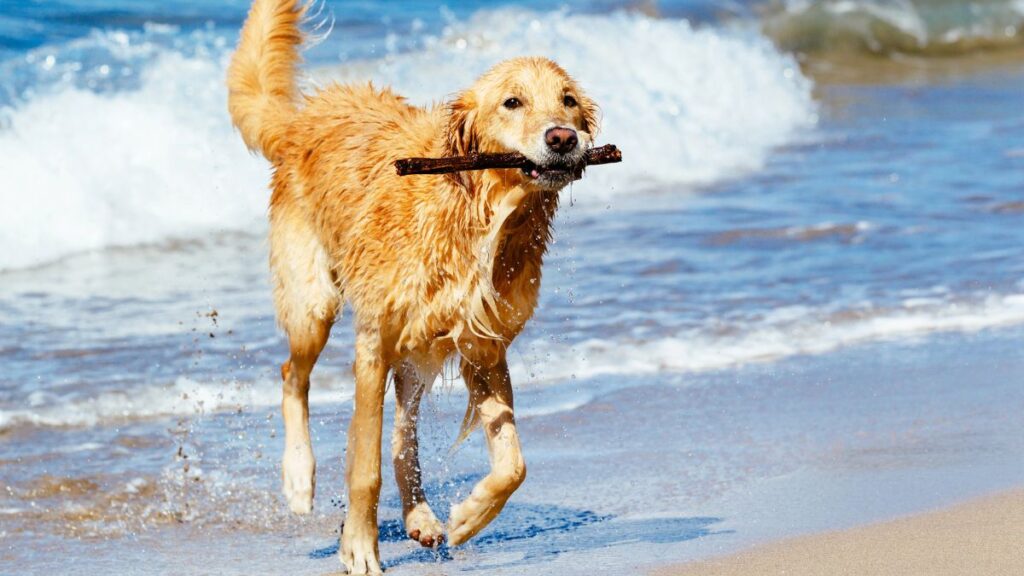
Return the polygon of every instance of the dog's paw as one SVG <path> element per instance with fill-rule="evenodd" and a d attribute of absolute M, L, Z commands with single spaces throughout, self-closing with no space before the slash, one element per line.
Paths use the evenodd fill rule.
<path fill-rule="evenodd" d="M 489 520 L 487 516 L 488 508 L 471 495 L 467 500 L 453 506 L 450 511 L 448 525 L 448 541 L 450 546 L 457 546 L 468 540 L 483 528 Z"/>
<path fill-rule="evenodd" d="M 425 547 L 434 547 L 440 545 L 444 538 L 444 527 L 436 517 L 426 502 L 419 502 L 405 517 L 405 526 L 408 536 Z"/>
<path fill-rule="evenodd" d="M 315 462 L 311 450 L 300 449 L 286 450 L 282 465 L 282 491 L 288 502 L 291 511 L 298 514 L 307 514 L 312 511 L 315 488 Z"/>
<path fill-rule="evenodd" d="M 376 536 L 372 537 L 352 534 L 343 531 L 340 554 L 341 560 L 349 574 L 382 574 L 376 543 Z"/>

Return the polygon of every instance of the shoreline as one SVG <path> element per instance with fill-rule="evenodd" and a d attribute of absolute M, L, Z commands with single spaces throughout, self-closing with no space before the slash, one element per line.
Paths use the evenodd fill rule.
<path fill-rule="evenodd" d="M 1024 574 L 1024 555 L 1020 551 L 1024 538 L 1024 486 L 1012 489 L 972 499 L 942 508 L 843 530 L 814 533 L 757 545 L 733 554 L 657 569 L 651 573 L 656 576 L 729 576 L 745 574 L 803 576 L 824 574 L 865 575 L 938 576 L 970 574 Z"/>
<path fill-rule="evenodd" d="M 457 572 L 498 576 L 530 573 L 584 576 L 596 565 L 614 573 L 693 574 L 691 561 L 704 561 L 784 538 L 843 530 L 1024 486 L 1024 440 L 1019 436 L 1024 359 L 1019 352 L 1024 326 L 972 333 L 937 334 L 914 342 L 881 342 L 708 374 L 619 377 L 580 381 L 590 400 L 554 411 L 540 409 L 562 403 L 548 388 L 519 389 L 517 405 L 536 414 L 520 420 L 532 476 L 483 535 L 442 559 L 402 538 L 400 501 L 391 481 L 382 486 L 382 556 L 394 576 Z M 197 416 L 172 435 L 159 422 L 140 422 L 124 429 L 100 428 L 77 439 L 83 450 L 24 452 L 20 465 L 0 470 L 0 481 L 14 488 L 0 507 L 25 512 L 7 516 L 0 557 L 26 574 L 118 572 L 127 574 L 180 573 L 245 570 L 254 574 L 323 574 L 337 571 L 338 487 L 343 486 L 343 447 L 351 410 L 314 404 L 310 419 L 320 461 L 317 513 L 310 517 L 292 517 L 277 496 L 277 443 L 272 408 Z M 440 511 L 459 499 L 487 464 L 481 437 L 473 436 L 456 455 L 448 455 L 453 426 L 465 404 L 460 394 L 432 395 L 421 438 L 427 491 Z M 54 446 L 63 432 L 35 429 L 19 445 Z M 122 472 L 107 477 L 94 472 L 100 458 Z M 186 468 L 174 456 L 182 446 L 194 473 L 184 485 Z M 75 556 L 76 568 L 70 572 L 61 558 Z M 115 437 L 124 435 L 132 442 L 118 445 Z M 150 569 L 133 571 L 135 559 Z"/>

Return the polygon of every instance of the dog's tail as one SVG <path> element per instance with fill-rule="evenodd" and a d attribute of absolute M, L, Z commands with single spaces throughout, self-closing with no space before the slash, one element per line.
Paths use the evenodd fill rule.
<path fill-rule="evenodd" d="M 227 85 L 229 90 L 228 105 L 232 120 L 249 149 L 260 152 L 273 163 L 277 158 L 282 144 L 285 128 L 297 109 L 296 67 L 300 60 L 299 49 L 304 37 L 300 28 L 307 7 L 301 0 L 255 0 L 242 30 L 238 47 L 232 58 L 228 71 Z"/>

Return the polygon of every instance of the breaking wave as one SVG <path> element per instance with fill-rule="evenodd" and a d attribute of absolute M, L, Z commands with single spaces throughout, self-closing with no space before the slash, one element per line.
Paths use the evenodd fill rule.
<path fill-rule="evenodd" d="M 183 35 L 173 27 L 151 25 L 141 32 L 98 32 L 63 46 L 39 48 L 13 61 L 0 63 L 5 79 L 0 85 L 0 151 L 0 204 L 0 270 L 35 266 L 78 252 L 201 236 L 217 231 L 262 230 L 267 197 L 267 163 L 247 153 L 228 119 L 224 81 L 226 59 L 231 43 L 209 31 Z M 506 56 L 529 54 L 552 56 L 578 77 L 603 107 L 604 129 L 600 141 L 617 143 L 627 155 L 623 165 L 592 170 L 575 189 L 597 198 L 626 195 L 646 187 L 679 187 L 711 183 L 760 168 L 772 147 L 784 144 L 816 120 L 809 84 L 794 62 L 756 32 L 738 33 L 712 28 L 696 29 L 684 21 L 623 14 L 593 16 L 517 11 L 484 11 L 463 22 L 453 22 L 437 37 L 425 37 L 420 49 L 332 68 L 334 76 L 387 81 L 421 104 L 440 99 L 468 84 L 472 77 Z M 345 30 L 336 30 L 337 41 L 344 42 Z"/>
<path fill-rule="evenodd" d="M 750 31 L 695 28 L 685 20 L 660 20 L 637 14 L 577 15 L 562 13 L 540 14 L 517 10 L 480 12 L 467 22 L 449 25 L 439 37 L 429 39 L 422 50 L 318 71 L 318 77 L 352 81 L 369 79 L 393 86 L 419 104 L 427 104 L 461 89 L 496 62 L 517 55 L 541 55 L 553 58 L 575 77 L 601 106 L 603 120 L 599 143 L 611 142 L 623 149 L 623 164 L 590 170 L 584 180 L 576 185 L 582 199 L 615 197 L 647 187 L 673 187 L 711 183 L 760 169 L 772 148 L 790 141 L 818 120 L 809 81 L 803 77 L 795 60 L 779 52 L 768 39 Z"/>
<path fill-rule="evenodd" d="M 887 308 L 870 307 L 832 311 L 793 306 L 776 310 L 760 321 L 745 326 L 698 328 L 647 340 L 611 339 L 591 339 L 571 344 L 553 344 L 546 340 L 517 343 L 510 354 L 510 367 L 515 385 L 527 387 L 616 375 L 631 376 L 661 373 L 703 373 L 802 355 L 824 354 L 843 347 L 880 341 L 903 340 L 939 333 L 965 333 L 1024 324 L 1024 294 L 991 295 L 974 300 L 943 297 L 914 297 L 905 299 L 899 306 Z M 169 386 L 152 385 L 123 392 L 104 392 L 86 399 L 73 394 L 65 397 L 39 392 L 30 396 L 24 408 L 0 409 L 0 429 L 25 425 L 48 426 L 91 426 L 134 420 L 274 407 L 281 400 L 278 382 L 205 383 L 182 377 Z M 350 378 L 325 380 L 315 378 L 310 400 L 314 404 L 348 402 L 352 397 L 353 385 Z M 524 413 L 523 417 L 542 416 L 573 410 L 589 401 L 589 395 L 568 392 Z M 448 380 L 441 389 L 446 391 L 453 382 Z"/>
<path fill-rule="evenodd" d="M 811 53 L 834 52 L 855 52 L 877 54 L 905 53 L 940 56 L 961 54 L 981 49 L 992 49 L 1024 45 L 1024 3 L 1020 0 L 990 0 L 978 2 L 965 2 L 958 0 L 789 0 L 773 4 L 764 20 L 764 29 L 783 49 Z"/>

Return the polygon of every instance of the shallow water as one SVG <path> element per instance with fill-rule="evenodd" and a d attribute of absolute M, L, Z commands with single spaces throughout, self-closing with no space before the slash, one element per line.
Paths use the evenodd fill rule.
<path fill-rule="evenodd" d="M 382 554 L 395 572 L 482 571 L 569 573 L 584 558 L 622 569 L 653 565 L 784 533 L 850 524 L 1021 481 L 1021 445 L 1006 430 L 1020 429 L 1019 325 L 1024 323 L 1024 63 L 1009 51 L 935 59 L 838 55 L 816 46 L 809 55 L 781 52 L 760 29 L 780 12 L 738 3 L 723 11 L 701 2 L 658 3 L 658 15 L 618 12 L 612 2 L 576 2 L 551 14 L 538 2 L 496 9 L 470 3 L 439 11 L 426 3 L 334 5 L 335 31 L 308 54 L 312 80 L 370 78 L 393 85 L 420 104 L 445 97 L 494 60 L 517 53 L 551 54 L 579 78 L 604 108 L 605 140 L 624 148 L 623 165 L 596 168 L 564 195 L 539 312 L 510 355 L 531 478 L 493 527 L 447 560 L 402 541 L 395 490 L 386 487 Z M 224 111 L 223 65 L 246 7 L 242 1 L 162 3 L 160 7 L 100 0 L 56 6 L 21 4 L 0 11 L 0 202 L 11 208 L 0 215 L 0 470 L 0 556 L 22 567 L 9 573 L 68 572 L 63 559 L 75 556 L 78 571 L 192 573 L 210 570 L 325 573 L 337 568 L 332 542 L 342 515 L 342 445 L 351 405 L 351 332 L 343 319 L 314 375 L 314 424 L 319 465 L 317 512 L 309 519 L 291 517 L 278 496 L 278 369 L 286 348 L 274 324 L 266 274 L 265 222 L 267 166 L 245 152 Z M 425 480 L 441 514 L 486 470 L 480 438 L 448 455 L 464 401 L 458 382 L 438 382 L 425 419 Z M 824 518 L 809 505 L 766 511 L 798 498 L 792 486 L 824 499 L 823 479 L 861 495 L 875 482 L 900 495 L 915 482 L 931 490 Z M 797 63 L 806 58 L 841 68 L 838 73 L 808 78 Z M 912 9 L 936 26 L 951 26 L 948 10 L 935 17 L 926 1 Z M 1016 23 L 1012 4 L 1000 5 L 1002 31 Z"/>

